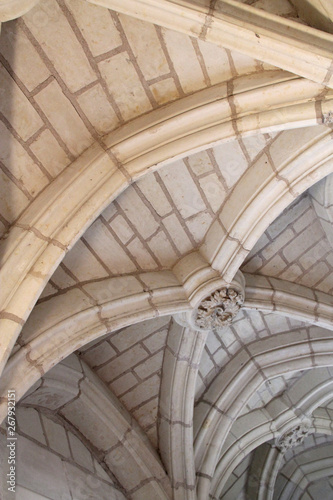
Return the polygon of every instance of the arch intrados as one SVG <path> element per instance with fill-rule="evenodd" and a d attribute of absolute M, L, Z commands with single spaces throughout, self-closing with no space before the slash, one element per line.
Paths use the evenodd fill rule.
<path fill-rule="evenodd" d="M 204 498 L 210 493 L 211 483 L 218 460 L 224 442 L 233 422 L 237 417 L 247 401 L 265 380 L 258 370 L 258 366 L 267 379 L 288 373 L 314 367 L 332 366 L 333 342 L 330 332 L 323 330 L 312 339 L 305 336 L 300 340 L 301 335 L 296 333 L 290 334 L 279 334 L 274 337 L 273 347 L 269 348 L 272 342 L 270 338 L 255 342 L 248 345 L 248 354 L 241 353 L 235 356 L 214 381 L 206 395 L 206 399 L 209 409 L 204 416 L 200 418 L 202 423 L 195 439 L 195 448 L 196 468 L 199 473 L 198 480 L 198 496 Z M 294 368 L 290 368 L 292 362 Z"/>
<path fill-rule="evenodd" d="M 239 102 L 236 119 L 229 104 L 226 83 L 202 91 L 139 118 L 105 137 L 105 148 L 95 144 L 83 153 L 73 164 L 68 167 L 33 201 L 10 231 L 2 247 L 4 251 L 1 279 L 9 285 L 1 291 L 1 314 L 0 322 L 7 333 L 2 345 L 2 367 L 5 362 L 25 321 L 49 278 L 66 253 L 107 205 L 134 180 L 148 172 L 179 158 L 222 142 L 234 136 L 233 123 L 237 123 L 240 135 L 279 128 L 315 125 L 318 121 L 315 103 L 316 96 L 323 90 L 321 86 L 279 71 L 265 72 L 255 83 L 248 77 L 239 79 L 239 87 L 235 84 L 235 91 Z M 259 111 L 252 96 L 265 87 L 265 111 Z M 318 169 L 316 175 L 323 176 L 333 169 Z M 239 261 L 239 255 L 234 260 L 234 266 L 227 277 L 236 272 L 235 263 Z M 61 219 L 52 217 L 54 213 L 61 214 Z M 322 109 L 331 102 L 327 101 L 322 103 Z"/>

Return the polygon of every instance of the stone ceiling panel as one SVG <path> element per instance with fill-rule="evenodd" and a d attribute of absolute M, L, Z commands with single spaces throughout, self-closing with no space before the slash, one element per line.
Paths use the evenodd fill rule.
<path fill-rule="evenodd" d="M 180 258 L 199 246 L 231 190 L 247 168 L 262 155 L 262 150 L 275 141 L 270 134 L 258 134 L 247 138 L 231 141 L 214 148 L 195 154 L 166 166 L 159 171 L 147 175 L 128 188 L 119 196 L 115 202 L 111 203 L 85 233 L 81 239 L 66 256 L 53 276 L 44 292 L 43 297 L 54 294 L 75 284 L 110 276 L 146 271 L 159 270 L 172 267 Z"/>
<path fill-rule="evenodd" d="M 306 324 L 288 317 L 271 313 L 266 313 L 261 311 L 241 310 L 231 326 L 227 327 L 220 333 L 211 331 L 208 335 L 201 361 L 197 380 L 196 399 L 200 398 L 203 392 L 207 389 L 214 378 L 234 355 L 239 352 L 249 343 L 278 333 L 291 331 L 297 329 L 306 328 Z M 260 400 L 260 395 L 254 399 Z"/>
<path fill-rule="evenodd" d="M 268 275 L 294 282 L 329 293 L 333 291 L 333 252 L 312 204 L 310 194 L 305 194 L 299 198 L 278 217 L 265 232 L 247 258 L 242 268 L 246 272 Z"/>
<path fill-rule="evenodd" d="M 11 95 L 11 100 L 1 99 L 0 119 L 3 123 L 1 137 L 5 143 L 1 149 L 1 170 L 3 191 L 0 224 L 3 233 L 42 189 L 93 142 L 130 119 L 195 91 L 238 76 L 272 68 L 250 58 L 180 34 L 105 9 L 82 0 L 43 0 L 20 20 L 5 23 L 2 28 L 0 54 L 1 72 L 0 95 Z"/>
<path fill-rule="evenodd" d="M 255 59 L 255 55 L 280 64 L 298 75 L 313 76 L 312 63 L 317 56 L 320 72 L 313 79 L 328 85 L 331 77 L 330 39 L 321 33 L 285 20 L 301 22 L 291 0 L 238 0 L 255 8 L 281 16 L 271 33 L 270 16 L 251 9 L 259 27 L 250 29 L 247 40 L 253 49 L 253 58 L 203 41 L 209 32 L 219 36 L 214 9 L 240 7 L 234 2 L 194 2 L 196 7 L 206 7 L 199 33 L 192 37 L 112 11 L 84 0 L 42 0 L 20 19 L 2 24 L 0 58 L 0 236 L 5 235 L 3 250 L 34 252 L 27 238 L 17 250 L 15 245 L 23 230 L 40 240 L 40 268 L 28 262 L 10 268 L 7 280 L 15 267 L 19 276 L 12 289 L 23 302 L 35 285 L 37 298 L 47 279 L 74 240 L 57 240 L 33 226 L 34 211 L 42 214 L 51 183 L 90 146 L 102 151 L 111 145 L 106 164 L 95 163 L 80 185 L 92 192 L 90 181 L 112 165 L 128 187 L 113 200 L 110 191 L 96 188 L 96 199 L 86 199 L 100 208 L 82 224 L 78 214 L 76 236 L 84 234 L 63 259 L 47 285 L 37 308 L 37 324 L 27 322 L 28 339 L 19 338 L 4 379 L 19 380 L 23 365 L 26 369 L 22 384 L 51 367 L 61 337 L 69 350 L 96 336 L 160 311 L 159 298 L 168 315 L 195 302 L 189 291 L 192 274 L 181 287 L 178 268 L 165 279 L 164 273 L 143 277 L 144 272 L 167 270 L 203 243 L 207 231 L 218 226 L 229 241 L 248 253 L 246 234 L 261 234 L 266 220 L 258 211 L 258 227 L 247 210 L 252 202 L 281 210 L 281 199 L 271 200 L 264 185 L 288 190 L 288 200 L 296 197 L 307 181 L 304 176 L 290 175 L 298 161 L 311 162 L 308 178 L 314 180 L 329 172 L 329 129 L 311 125 L 331 122 L 330 97 L 327 88 L 283 71 Z M 168 413 L 171 453 L 187 451 L 189 478 L 168 469 L 176 490 L 174 497 L 194 498 L 195 468 L 192 462 L 192 424 L 195 375 L 198 371 L 195 399 L 200 419 L 202 404 L 210 405 L 211 394 L 225 386 L 225 393 L 209 407 L 209 415 L 219 411 L 221 420 L 227 415 L 228 381 L 249 358 L 250 373 L 259 380 L 250 398 L 251 380 L 235 391 L 235 398 L 246 405 L 237 413 L 233 406 L 230 419 L 266 412 L 265 406 L 293 388 L 315 362 L 329 364 L 330 332 L 283 315 L 244 308 L 231 325 L 218 334 L 210 331 L 200 362 L 190 363 L 197 353 L 174 354 L 189 374 L 182 392 L 172 380 L 172 399 L 178 407 Z M 76 352 L 121 402 L 140 426 L 163 458 L 163 435 L 158 436 L 161 379 L 169 381 L 163 362 L 172 317 L 166 315 L 112 332 Z M 308 321 L 317 321 L 327 304 L 320 291 L 333 294 L 333 252 L 308 193 L 303 194 L 267 228 L 241 268 L 248 273 L 279 278 L 307 286 L 316 299 L 314 313 Z M 192 136 L 182 129 L 182 101 L 176 111 L 177 139 L 172 143 L 167 120 L 160 124 L 165 134 L 157 147 L 166 151 L 156 161 L 152 136 L 159 124 L 134 137 L 132 124 L 106 141 L 103 137 L 137 117 L 158 110 L 165 105 L 222 82 L 226 98 L 220 102 L 220 90 L 212 90 L 205 112 L 218 102 L 222 111 L 209 126 L 212 134 L 204 143 L 199 106 L 192 109 L 196 129 Z M 68 463 L 65 468 L 71 470 L 75 461 L 82 473 L 99 474 L 97 460 L 67 428 L 57 430 L 56 422 L 30 408 L 19 412 L 19 432 L 25 441 L 29 440 Z M 221 498 L 245 500 L 252 457 L 251 453 L 234 469 Z M 212 439 L 197 449 L 207 462 L 198 465 L 198 499 L 209 497 L 208 481 L 214 474 L 214 449 L 221 445 Z M 113 280 L 132 280 L 127 303 L 122 295 L 104 304 L 109 287 L 118 290 Z M 21 326 L 36 303 L 30 301 L 24 317 L 13 308 L 1 312 L 0 319 Z M 7 231 L 41 192 L 27 226 L 13 229 L 7 242 Z M 296 25 L 296 39 L 286 35 L 285 54 L 279 53 L 275 38 L 278 31 L 293 30 Z M 322 450 L 329 440 L 312 435 L 306 443 L 310 450 Z M 278 349 L 290 350 L 291 367 L 283 367 L 284 359 L 276 361 L 273 356 Z M 303 496 L 317 498 L 323 487 L 312 481 Z M 164 2 L 167 8 L 183 5 L 185 23 L 192 2 Z M 212 425 L 206 434 L 231 439 L 231 435 Z M 133 183 L 144 171 L 139 161 L 153 169 L 162 163 L 170 162 Z M 286 462 L 303 461 L 306 467 L 311 460 L 292 453 L 286 454 Z M 197 151 L 211 140 L 209 149 L 169 163 L 189 150 Z M 208 270 L 217 274 L 220 262 L 200 248 L 213 267 Z M 133 492 L 133 499 L 148 498 L 149 478 L 140 492 Z M 136 166 L 136 143 L 144 136 L 145 147 Z M 275 47 L 277 52 L 263 57 L 266 37 Z M 62 223 L 55 212 L 45 223 L 48 227 Z M 260 292 L 272 295 L 271 306 L 280 291 L 274 288 Z M 178 152 L 177 140 L 194 144 Z M 184 424 L 188 431 L 171 434 L 174 427 Z M 54 326 L 49 338 L 43 335 L 49 321 Z M 285 65 L 292 46 L 298 56 Z M 332 479 L 325 482 L 325 493 L 331 495 Z M 321 146 L 319 136 L 324 137 L 323 158 L 316 152 Z M 276 132 L 245 136 L 256 129 Z M 239 215 L 236 197 L 244 206 L 244 217 Z M 216 230 L 214 252 L 223 238 Z M 310 41 L 324 41 L 313 53 Z M 75 178 L 78 162 L 66 172 Z M 142 296 L 143 306 L 138 311 L 133 303 Z M 239 222 L 246 228 L 244 232 L 232 232 Z M 240 48 L 251 54 L 240 34 Z M 84 380 L 75 387 L 81 398 Z M 298 371 L 285 375 L 284 371 L 295 368 L 300 361 Z M 333 407 L 330 401 L 325 410 L 329 418 Z M 41 254 L 47 243 L 54 252 Z M 306 362 L 298 360 L 298 344 Z M 19 281 L 26 271 L 31 281 Z M 154 2 L 146 1 L 148 15 Z M 74 344 L 71 327 L 79 339 Z M 63 329 L 62 314 L 69 321 Z M 282 131 L 299 125 L 306 128 Z M 204 437 L 209 425 L 202 424 Z M 167 292 L 173 299 L 164 303 Z M 54 263 L 45 271 L 49 258 Z M 233 277 L 222 273 L 220 280 Z M 66 190 L 57 191 L 60 200 Z M 302 63 L 311 67 L 304 73 Z M 186 331 L 182 341 L 189 344 Z M 195 96 L 184 103 L 195 103 Z M 150 279 L 157 288 L 147 286 Z M 217 142 L 226 136 L 229 142 Z M 174 442 L 182 434 L 183 442 Z M 88 428 L 93 418 L 87 417 Z"/>
<path fill-rule="evenodd" d="M 158 447 L 157 428 L 157 415 L 159 399 L 161 372 L 165 345 L 170 323 L 170 317 L 163 317 L 148 321 L 119 330 L 81 350 L 81 356 L 94 371 L 107 385 L 136 419 L 147 434 L 154 446 Z"/>

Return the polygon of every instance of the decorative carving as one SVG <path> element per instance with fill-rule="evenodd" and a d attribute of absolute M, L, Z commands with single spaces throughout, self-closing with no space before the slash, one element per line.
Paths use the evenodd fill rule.
<path fill-rule="evenodd" d="M 205 291 L 202 283 L 200 283 L 200 296 L 191 310 L 173 315 L 174 320 L 180 325 L 201 332 L 212 330 L 219 333 L 227 326 L 229 325 L 238 313 L 244 301 L 245 295 L 245 278 L 239 270 L 230 284 L 221 279 L 215 281 L 216 287 L 212 292 L 212 285 L 211 280 L 208 284 Z"/>
<path fill-rule="evenodd" d="M 332 125 L 333 123 L 333 113 L 332 111 L 328 111 L 330 112 L 323 114 L 323 116 L 322 120 L 323 124 L 328 125 Z"/>
<path fill-rule="evenodd" d="M 200 329 L 218 331 L 231 323 L 233 319 L 238 313 L 240 308 L 244 301 L 244 297 L 242 293 L 232 288 L 225 287 L 214 292 L 200 304 L 196 312 L 195 323 Z"/>
<path fill-rule="evenodd" d="M 303 442 L 305 437 L 309 434 L 310 426 L 308 423 L 302 423 L 292 429 L 286 433 L 276 440 L 276 447 L 280 449 L 284 454 L 287 450 L 299 445 Z"/>

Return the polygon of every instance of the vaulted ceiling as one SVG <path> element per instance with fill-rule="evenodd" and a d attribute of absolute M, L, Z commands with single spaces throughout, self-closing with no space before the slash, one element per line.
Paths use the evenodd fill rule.
<path fill-rule="evenodd" d="M 15 391 L 17 406 L 15 431 L 18 437 L 16 492 L 17 500 L 125 500 L 291 499 L 314 500 L 333 498 L 332 450 L 333 408 L 333 229 L 333 60 L 332 9 L 329 0 L 219 0 L 0 0 L 0 233 L 0 327 L 2 487 L 3 499 L 11 498 L 6 482 L 9 396 Z"/>

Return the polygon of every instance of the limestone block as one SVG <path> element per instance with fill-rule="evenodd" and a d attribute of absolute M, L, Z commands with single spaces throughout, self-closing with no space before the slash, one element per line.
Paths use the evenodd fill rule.
<path fill-rule="evenodd" d="M 205 173 L 211 172 L 214 168 L 213 164 L 212 163 L 211 157 L 209 156 L 207 151 L 201 151 L 201 152 L 190 155 L 188 159 L 188 163 L 190 167 L 194 174 L 198 176 Z"/>
<path fill-rule="evenodd" d="M 205 65 L 211 84 L 213 85 L 217 83 L 229 80 L 233 76 L 234 76 L 231 68 L 228 55 L 226 50 L 211 43 L 205 42 L 201 40 L 198 40 L 198 43 L 200 51 L 204 60 Z"/>
<path fill-rule="evenodd" d="M 102 265 L 100 261 L 92 254 L 84 243 L 80 239 L 71 251 L 67 253 L 64 259 L 63 258 L 63 263 L 69 270 L 80 281 L 88 281 L 103 278 L 108 276 L 109 274 Z"/>
<path fill-rule="evenodd" d="M 99 258 L 103 255 L 104 259 L 103 261 L 111 273 L 119 274 L 120 273 L 128 273 L 133 272 L 136 268 L 134 263 L 115 239 L 108 229 L 102 222 L 100 219 L 97 219 L 93 225 L 86 231 L 85 238 L 91 248 L 95 251 Z M 109 247 L 109 252 L 105 255 L 104 249 Z"/>
<path fill-rule="evenodd" d="M 185 93 L 192 92 L 206 86 L 203 74 L 193 46 L 190 39 L 182 34 L 173 31 L 162 29 L 163 36 L 167 49 L 169 53 L 183 89 Z M 182 51 L 178 50 L 181 45 Z"/>
<path fill-rule="evenodd" d="M 53 64 L 56 70 L 67 85 L 70 91 L 74 92 L 94 81 L 96 76 L 84 52 L 60 6 L 55 0 L 42 0 L 38 5 L 25 15 L 24 20 L 34 36 L 41 45 L 47 56 Z"/>
<path fill-rule="evenodd" d="M 125 393 L 134 386 L 135 386 L 139 383 L 138 382 L 137 378 L 132 374 L 134 373 L 129 372 L 121 376 L 112 382 L 110 383 L 110 387 L 113 392 L 117 395 L 120 396 Z"/>
<path fill-rule="evenodd" d="M 192 249 L 192 244 L 182 226 L 179 220 L 175 214 L 171 214 L 173 215 L 168 216 L 163 219 L 163 223 L 171 238 L 175 245 L 178 249 L 181 254 L 185 254 Z"/>
<path fill-rule="evenodd" d="M 143 290 L 142 284 L 133 276 L 125 276 L 123 277 L 119 277 L 107 279 L 103 281 L 103 286 L 102 288 L 98 282 L 89 283 L 84 285 L 84 289 L 97 301 L 101 304 L 116 300 L 128 296 L 140 294 Z"/>
<path fill-rule="evenodd" d="M 52 453 L 48 450 L 37 445 L 31 441 L 19 435 L 18 442 L 18 448 L 21 450 L 17 456 L 17 484 L 39 494 L 44 495 L 53 500 L 59 499 L 59 495 L 63 500 L 71 500 L 71 495 L 68 488 L 65 472 L 60 458 Z"/>
<path fill-rule="evenodd" d="M 86 41 L 93 56 L 98 56 L 114 49 L 122 44 L 122 41 L 119 33 L 110 15 L 106 12 L 104 8 L 92 4 L 88 2 L 82 2 L 82 0 L 66 0 L 66 3 L 76 21 L 83 36 Z"/>
<path fill-rule="evenodd" d="M 163 262 L 164 266 L 170 267 L 176 262 L 178 257 L 166 235 L 164 231 L 160 231 L 151 238 L 148 244 L 150 248 L 156 257 L 160 261 L 158 262 Z"/>
<path fill-rule="evenodd" d="M 168 318 L 161 317 L 155 319 L 152 321 L 145 321 L 131 326 L 124 329 L 118 333 L 113 336 L 111 340 L 112 344 L 121 352 L 126 350 L 130 348 L 137 343 L 149 336 L 154 332 L 165 326 L 169 322 Z"/>
<path fill-rule="evenodd" d="M 72 455 L 75 461 L 80 465 L 93 472 L 94 472 L 94 468 L 91 454 L 86 447 L 75 435 L 70 432 L 68 434 L 70 447 L 71 449 Z"/>
<path fill-rule="evenodd" d="M 41 416 L 43 423 L 44 427 L 47 437 L 50 448 L 67 458 L 71 458 L 71 454 L 67 438 L 66 432 L 62 426 L 54 422 L 49 418 L 44 415 Z"/>
<path fill-rule="evenodd" d="M 152 24 L 137 20 L 132 17 L 121 15 L 119 17 L 122 26 L 135 58 L 146 80 L 151 80 L 165 74 L 169 74 L 170 69 L 158 38 L 155 26 Z"/>
<path fill-rule="evenodd" d="M 126 500 L 123 494 L 109 483 L 99 479 L 96 475 L 87 474 L 87 473 L 69 463 L 65 463 L 64 466 L 65 471 L 68 478 L 68 484 L 72 497 L 72 498 L 94 500 L 97 498 L 101 500 Z"/>
<path fill-rule="evenodd" d="M 99 63 L 99 68 L 104 79 L 118 106 L 123 117 L 126 121 L 134 117 L 152 109 L 151 105 L 133 65 L 126 52 L 122 52 Z"/>
<path fill-rule="evenodd" d="M 144 430 L 147 427 L 152 425 L 152 423 L 156 423 L 158 410 L 159 406 L 159 398 L 157 397 L 147 403 L 141 406 L 133 412 L 134 417 L 135 417 Z"/>
<path fill-rule="evenodd" d="M 206 207 L 194 182 L 188 170 L 182 161 L 176 161 L 171 165 L 161 170 L 160 175 L 170 194 L 175 204 L 183 218 L 186 218 L 202 211 L 205 210 Z M 178 182 L 174 183 L 174 178 L 178 178 Z"/>
<path fill-rule="evenodd" d="M 41 83 L 45 81 L 49 77 L 50 73 L 46 66 L 37 52 L 35 48 L 25 34 L 20 26 L 16 23 L 14 28 L 13 23 L 6 23 L 2 26 L 1 35 L 1 44 L 0 51 L 10 65 L 13 70 L 30 92 Z M 33 64 L 34 71 L 30 71 Z"/>
<path fill-rule="evenodd" d="M 118 215 L 110 221 L 109 224 L 113 231 L 117 234 L 118 238 L 122 241 L 123 244 L 126 244 L 133 237 L 134 233 L 122 215 Z"/>
<path fill-rule="evenodd" d="M 30 148 L 52 177 L 55 177 L 62 172 L 62 170 L 71 162 L 64 150 L 60 146 L 53 135 L 49 130 L 45 130 L 40 134 L 30 146 Z"/>
<path fill-rule="evenodd" d="M 137 238 L 134 238 L 127 246 L 127 248 L 135 260 L 139 267 L 143 270 L 149 270 L 156 269 L 158 266 L 157 262 L 141 241 Z"/>
<path fill-rule="evenodd" d="M 19 216 L 28 205 L 29 203 L 29 199 L 11 180 L 1 169 L 0 174 L 0 211 L 2 215 L 8 222 L 12 222 L 18 218 Z M 10 203 L 8 203 L 8 193 L 10 193 Z"/>
<path fill-rule="evenodd" d="M 124 195 L 119 197 L 117 201 L 124 212 L 131 222 L 137 229 L 143 238 L 147 238 L 153 234 L 158 227 L 158 223 L 154 218 L 152 214 L 146 206 L 134 188 L 129 187 Z"/>
<path fill-rule="evenodd" d="M 168 103 L 177 99 L 180 97 L 179 92 L 176 86 L 175 82 L 173 78 L 166 78 L 150 85 L 150 88 L 155 99 L 158 104 L 160 105 Z"/>
<path fill-rule="evenodd" d="M 145 359 L 148 355 L 141 345 L 135 345 L 132 349 L 127 351 L 120 355 L 102 368 L 98 369 L 97 372 L 100 377 L 107 382 L 111 381 L 118 376 L 123 372 L 124 366 L 131 366 Z"/>
<path fill-rule="evenodd" d="M 152 174 L 148 174 L 136 183 L 137 185 L 146 198 L 161 217 L 171 212 L 172 208 L 158 181 L 159 177 Z"/>
<path fill-rule="evenodd" d="M 134 369 L 135 373 L 142 379 L 147 379 L 145 378 L 149 377 L 156 372 L 161 370 L 162 368 L 163 354 L 162 350 L 147 360 L 145 363 L 138 366 Z"/>
<path fill-rule="evenodd" d="M 17 422 L 20 431 L 30 437 L 35 439 L 46 446 L 46 442 L 38 412 L 32 408 L 22 408 L 18 407 L 16 412 Z"/>
<path fill-rule="evenodd" d="M 97 84 L 78 96 L 78 101 L 84 113 L 98 134 L 103 135 L 112 131 L 119 125 L 119 121 L 115 112 L 107 98 L 104 90 L 100 84 Z"/>
<path fill-rule="evenodd" d="M 221 206 L 226 196 L 225 188 L 220 181 L 215 173 L 204 177 L 199 180 L 200 185 L 213 211 L 216 213 Z"/>
<path fill-rule="evenodd" d="M 153 353 L 163 348 L 165 345 L 168 332 L 168 328 L 166 326 L 166 328 L 156 333 L 144 341 L 144 345 L 148 348 L 151 353 Z"/>
<path fill-rule="evenodd" d="M 160 385 L 160 378 L 156 375 L 154 375 L 125 395 L 122 399 L 123 402 L 129 410 L 136 407 L 143 402 L 158 394 Z"/>
<path fill-rule="evenodd" d="M 83 358 L 89 366 L 93 368 L 98 365 L 102 364 L 112 358 L 116 355 L 116 351 L 112 348 L 108 342 L 103 342 L 97 346 L 91 348 L 87 351 L 84 352 Z"/>
<path fill-rule="evenodd" d="M 66 97 L 61 90 L 58 84 L 53 80 L 50 84 L 39 92 L 34 98 L 72 154 L 76 157 L 92 144 L 93 140 L 91 136 L 71 102 Z M 80 74 L 79 70 L 76 74 Z"/>
<path fill-rule="evenodd" d="M 0 96 L 2 97 L 0 103 L 0 110 L 16 131 L 21 138 L 25 141 L 29 138 L 42 127 L 43 123 L 41 119 L 27 98 L 3 66 L 0 66 Z M 4 98 L 2 96 L 8 96 L 10 95 L 12 99 Z"/>

